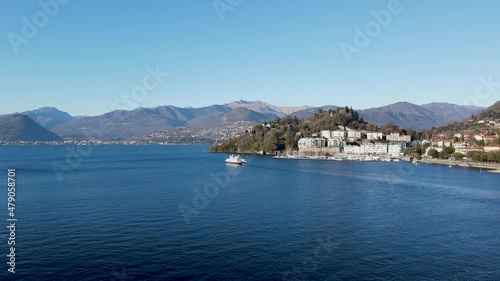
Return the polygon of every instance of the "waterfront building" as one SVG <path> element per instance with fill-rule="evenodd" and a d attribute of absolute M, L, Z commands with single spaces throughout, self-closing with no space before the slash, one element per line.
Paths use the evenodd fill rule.
<path fill-rule="evenodd" d="M 403 147 L 399 144 L 389 144 L 387 149 L 387 153 L 391 156 L 395 157 L 400 156 L 402 151 L 403 151 Z"/>
<path fill-rule="evenodd" d="M 402 151 L 402 146 L 398 144 L 376 143 L 366 143 L 359 145 L 348 145 L 344 146 L 343 151 L 347 154 L 370 155 L 389 155 L 394 157 L 399 156 Z"/>
<path fill-rule="evenodd" d="M 323 138 L 301 138 L 300 140 L 299 138 L 298 145 L 299 149 L 302 148 L 318 148 L 325 147 L 326 145 L 326 140 Z"/>
<path fill-rule="evenodd" d="M 341 152 L 342 146 L 333 146 L 334 144 L 332 141 L 332 146 L 327 146 L 328 142 L 325 138 L 301 138 L 298 143 L 299 151 L 299 155 L 304 156 L 326 156 L 335 154 Z"/>
<path fill-rule="evenodd" d="M 326 147 L 342 147 L 346 144 L 345 140 L 338 138 L 328 138 L 327 141 Z"/>

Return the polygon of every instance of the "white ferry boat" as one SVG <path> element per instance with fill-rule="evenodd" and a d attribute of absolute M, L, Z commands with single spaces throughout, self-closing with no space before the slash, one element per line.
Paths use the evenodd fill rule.
<path fill-rule="evenodd" d="M 239 156 L 241 155 L 235 155 L 233 154 L 231 155 L 224 161 L 228 164 L 242 165 L 247 163 L 248 162 L 244 159 Z"/>

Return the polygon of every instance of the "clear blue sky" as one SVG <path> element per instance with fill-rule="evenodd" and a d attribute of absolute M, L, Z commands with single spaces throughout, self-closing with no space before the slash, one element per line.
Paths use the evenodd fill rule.
<path fill-rule="evenodd" d="M 0 89 L 1 95 L 0 114 L 33 109 L 44 106 L 54 106 L 75 115 L 95 115 L 110 111 L 112 103 L 123 95 L 130 95 L 133 88 L 141 84 L 149 65 L 171 74 L 144 99 L 136 104 L 143 107 L 163 105 L 192 106 L 197 107 L 239 100 L 261 100 L 278 105 L 350 105 L 356 108 L 368 108 L 404 101 L 420 104 L 438 101 L 463 104 L 467 97 L 473 96 L 480 76 L 493 75 L 494 81 L 500 81 L 500 38 L 497 31 L 500 26 L 500 2 L 495 0 L 461 1 L 401 0 L 402 12 L 392 15 L 391 21 L 348 63 L 338 45 L 342 42 L 354 45 L 355 27 L 363 29 L 373 18 L 370 12 L 386 9 L 390 0 L 357 1 L 307 0 L 243 0 L 220 20 L 212 0 L 123 1 L 74 0 L 59 8 L 59 12 L 26 43 L 20 44 L 16 55 L 8 36 L 12 32 L 22 36 L 23 16 L 31 20 L 41 8 L 37 1 L 0 1 Z M 492 105 L 500 97 L 500 86 L 490 96 L 479 100 L 482 106 Z"/>

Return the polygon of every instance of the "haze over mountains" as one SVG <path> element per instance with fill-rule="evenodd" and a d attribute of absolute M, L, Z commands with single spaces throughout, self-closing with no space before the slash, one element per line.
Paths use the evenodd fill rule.
<path fill-rule="evenodd" d="M 46 107 L 31 111 L 23 112 L 45 129 L 49 130 L 64 138 L 81 139 L 95 138 L 100 139 L 127 139 L 133 137 L 171 128 L 185 127 L 194 128 L 221 128 L 238 125 L 249 125 L 267 121 L 290 114 L 302 118 L 313 115 L 318 109 L 334 109 L 339 106 L 331 105 L 319 107 L 304 106 L 294 107 L 275 106 L 261 101 L 252 102 L 242 100 L 220 105 L 215 105 L 199 108 L 182 108 L 170 105 L 151 108 L 139 108 L 132 110 L 118 110 L 97 116 L 82 117 L 78 118 L 54 108 Z M 420 106 L 406 102 L 401 102 L 386 106 L 358 111 L 361 117 L 365 120 L 380 126 L 390 121 L 397 125 L 418 130 L 427 129 L 454 121 L 462 120 L 480 112 L 481 107 L 463 106 L 445 103 L 428 103 Z"/>

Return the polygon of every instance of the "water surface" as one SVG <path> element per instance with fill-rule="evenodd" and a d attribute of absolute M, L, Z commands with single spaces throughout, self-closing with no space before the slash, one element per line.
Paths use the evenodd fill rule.
<path fill-rule="evenodd" d="M 500 187 L 498 174 L 482 173 L 474 169 L 398 162 L 320 161 L 275 159 L 259 156 L 249 157 L 249 164 L 241 167 L 227 166 L 224 162 L 225 154 L 207 153 L 207 146 L 92 146 L 90 154 L 81 158 L 71 156 L 78 148 L 59 146 L 0 146 L 0 177 L 5 181 L 7 168 L 17 168 L 17 214 L 16 275 L 7 272 L 7 230 L 2 231 L 0 250 L 4 260 L 0 275 L 1 280 L 279 280 L 384 280 L 500 280 Z M 65 165 L 72 168 L 58 174 L 53 166 L 55 162 Z M 6 206 L 8 192 L 3 184 L 0 200 Z M 7 207 L 2 213 L 6 225 Z"/>

